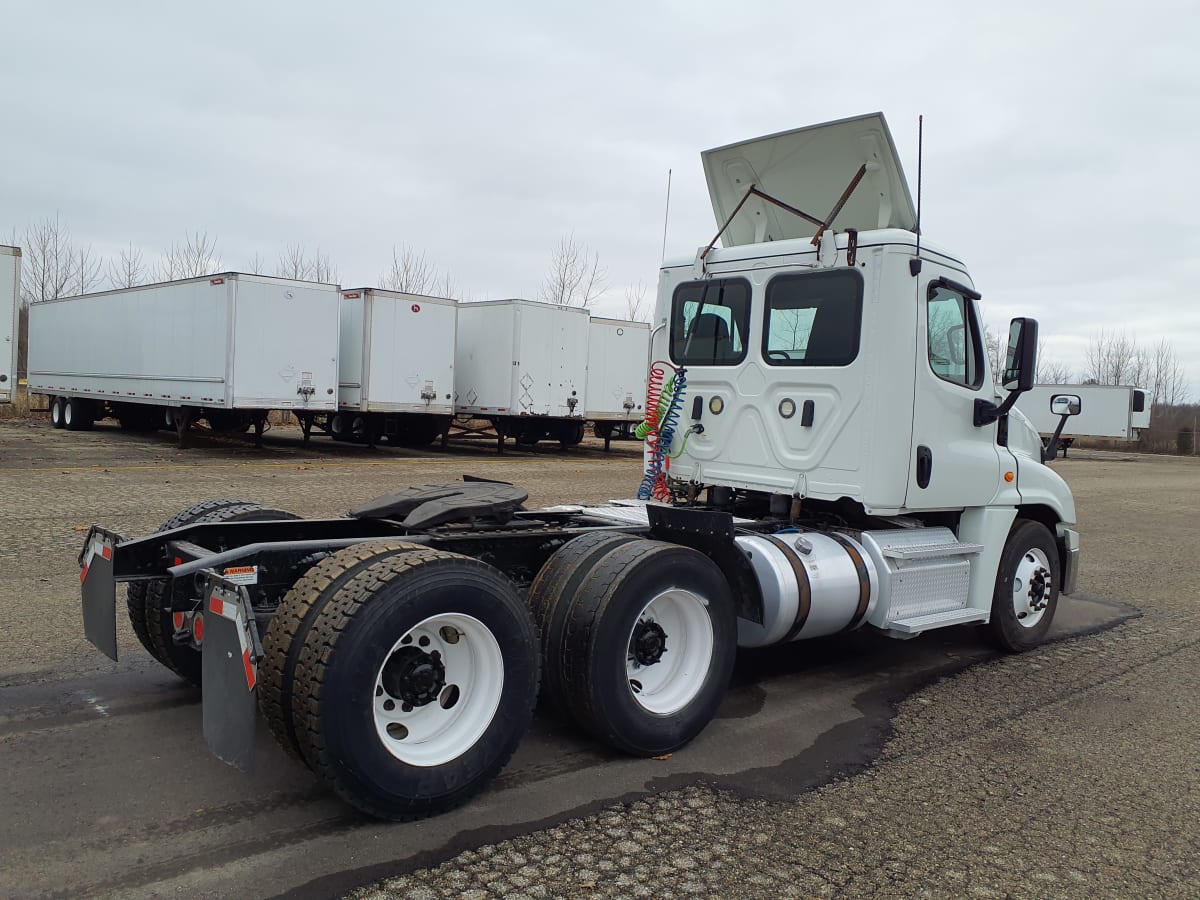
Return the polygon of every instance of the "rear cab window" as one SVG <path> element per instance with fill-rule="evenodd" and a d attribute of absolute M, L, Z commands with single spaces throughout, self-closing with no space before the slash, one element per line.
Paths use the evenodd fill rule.
<path fill-rule="evenodd" d="M 686 366 L 733 366 L 743 361 L 746 355 L 749 324 L 751 289 L 748 280 L 732 279 L 711 279 L 681 284 L 676 290 L 672 300 L 670 354 L 674 364 Z"/>
<path fill-rule="evenodd" d="M 824 272 L 781 275 L 772 279 L 767 288 L 765 317 L 762 340 L 762 360 L 772 366 L 848 366 L 858 357 L 861 333 L 863 282 L 857 271 L 841 270 Z"/>

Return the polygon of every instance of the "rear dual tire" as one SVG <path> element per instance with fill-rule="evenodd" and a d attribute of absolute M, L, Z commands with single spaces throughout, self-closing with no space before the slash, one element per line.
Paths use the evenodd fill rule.
<path fill-rule="evenodd" d="M 457 806 L 480 790 L 506 764 L 529 726 L 537 693 L 539 666 L 534 622 L 506 577 L 483 562 L 440 551 L 379 543 L 355 546 L 329 557 L 300 579 L 281 605 L 265 637 L 260 701 L 273 731 L 285 749 L 323 776 L 346 801 L 372 816 L 397 820 L 419 819 Z"/>
<path fill-rule="evenodd" d="M 188 644 L 176 644 L 172 609 L 167 596 L 170 583 L 168 579 L 157 579 L 152 581 L 131 583 L 127 589 L 127 607 L 131 625 L 138 639 L 154 658 L 185 680 L 198 687 L 202 685 L 202 652 Z M 200 503 L 181 511 L 163 523 L 156 531 L 160 532 L 194 524 L 218 522 L 293 520 L 299 517 L 287 512 L 235 499 L 215 499 Z"/>
<path fill-rule="evenodd" d="M 530 602 L 540 626 L 545 669 L 544 696 L 586 731 L 611 746 L 636 756 L 656 756 L 671 752 L 692 740 L 714 717 L 728 685 L 736 654 L 736 609 L 731 590 L 721 570 L 704 554 L 686 547 L 624 536 L 591 534 L 569 542 L 552 557 L 531 587 Z"/>

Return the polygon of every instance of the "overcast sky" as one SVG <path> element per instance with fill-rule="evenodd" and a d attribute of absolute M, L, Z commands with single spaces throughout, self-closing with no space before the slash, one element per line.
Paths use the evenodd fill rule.
<path fill-rule="evenodd" d="M 1048 355 L 1081 370 L 1087 341 L 1100 329 L 1125 330 L 1146 345 L 1168 336 L 1189 373 L 1192 399 L 1200 398 L 1200 178 L 1200 4 L 1189 2 L 1023 3 L 706 3 L 328 3 L 0 2 L 5 38 L 0 73 L 0 235 L 57 212 L 77 240 L 110 255 L 130 241 L 152 259 L 191 228 L 216 236 L 223 269 L 243 269 L 256 254 L 273 261 L 289 243 L 328 251 L 344 286 L 376 284 L 397 243 L 422 251 L 470 297 L 535 296 L 557 242 L 567 232 L 599 254 L 610 275 L 600 313 L 623 313 L 626 287 L 642 282 L 652 294 L 661 258 L 667 170 L 674 169 L 667 254 L 691 253 L 716 231 L 698 156 L 703 149 L 785 129 L 877 110 L 888 118 L 915 196 L 917 115 L 925 114 L 924 235 L 967 260 L 990 322 L 1031 314 L 1041 321 Z"/>

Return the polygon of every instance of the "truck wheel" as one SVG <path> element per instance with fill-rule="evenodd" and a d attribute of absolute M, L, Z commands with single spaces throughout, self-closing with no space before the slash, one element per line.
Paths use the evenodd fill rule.
<path fill-rule="evenodd" d="M 65 427 L 63 419 L 63 398 L 55 396 L 51 398 L 49 410 L 50 420 L 52 427 L 56 429 L 61 429 Z"/>
<path fill-rule="evenodd" d="M 1006 652 L 1021 652 L 1041 644 L 1049 630 L 1057 607 L 1060 584 L 1060 564 L 1055 540 L 1045 526 L 1036 521 L 1017 519 L 1009 534 L 999 565 L 988 631 L 989 639 Z"/>
<path fill-rule="evenodd" d="M 560 668 L 556 679 L 547 685 L 561 684 L 563 695 L 559 701 L 585 730 L 612 746 L 638 756 L 655 756 L 675 750 L 695 737 L 715 715 L 731 676 L 736 650 L 736 611 L 732 592 L 721 570 L 706 555 L 690 548 L 640 539 L 614 548 L 586 572 L 565 618 L 559 652 L 545 664 Z"/>
<path fill-rule="evenodd" d="M 482 788 L 508 761 L 531 720 L 537 692 L 539 666 L 534 623 L 510 582 L 501 573 L 479 561 L 441 551 L 425 550 L 401 553 L 373 562 L 328 595 L 311 623 L 292 684 L 293 724 L 303 755 L 345 800 L 367 814 L 386 819 L 407 820 L 435 814 L 459 805 Z"/>
<path fill-rule="evenodd" d="M 93 423 L 91 406 L 88 401 L 68 396 L 63 403 L 62 414 L 64 426 L 67 430 L 78 431 L 90 429 Z"/>
<path fill-rule="evenodd" d="M 306 764 L 292 721 L 293 701 L 292 693 L 295 670 L 300 654 L 317 613 L 338 590 L 357 573 L 383 557 L 406 551 L 421 549 L 420 545 L 395 540 L 366 542 L 343 549 L 317 563 L 300 577 L 282 600 L 266 631 L 263 641 L 263 658 L 259 664 L 259 702 L 268 725 L 283 749 L 294 758 Z"/>
<path fill-rule="evenodd" d="M 190 646 L 175 644 L 172 611 L 164 605 L 169 582 L 166 578 L 145 583 L 141 603 L 144 613 L 145 637 L 142 642 L 158 660 L 181 677 L 199 687 L 202 679 L 202 653 Z M 253 503 L 214 499 L 185 510 L 167 522 L 160 530 L 207 522 L 290 520 L 298 517 L 290 513 Z M 132 584 L 127 599 L 131 621 L 136 619 Z"/>
<path fill-rule="evenodd" d="M 621 532 L 597 531 L 573 539 L 556 550 L 539 571 L 530 588 L 528 601 L 540 634 L 543 669 L 542 696 L 562 715 L 568 715 L 565 699 L 566 689 L 561 680 L 559 667 L 552 663 L 561 657 L 565 621 L 572 603 L 585 579 L 589 576 L 600 559 L 617 547 L 638 540 L 636 536 Z"/>

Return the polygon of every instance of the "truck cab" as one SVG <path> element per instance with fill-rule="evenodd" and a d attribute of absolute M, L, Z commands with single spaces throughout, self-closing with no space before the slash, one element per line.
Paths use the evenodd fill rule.
<path fill-rule="evenodd" d="M 861 530 L 897 522 L 904 528 L 948 528 L 969 551 L 969 586 L 951 623 L 971 613 L 987 618 L 1007 534 L 1018 519 L 1040 523 L 1055 539 L 1063 590 L 1073 587 L 1078 555 L 1073 498 L 1066 484 L 1017 433 L 1010 442 L 1007 408 L 999 399 L 985 348 L 977 292 L 965 263 L 951 252 L 923 241 L 897 153 L 883 117 L 877 113 L 718 148 L 702 154 L 721 243 L 662 266 L 651 343 L 659 381 L 669 377 L 675 408 L 666 441 L 648 441 L 646 471 L 656 473 L 658 499 L 706 490 L 733 507 L 771 506 L 823 513 Z M 1017 394 L 1030 381 L 1037 323 L 1014 319 L 1006 377 Z M 876 625 L 895 624 L 881 608 Z"/>

